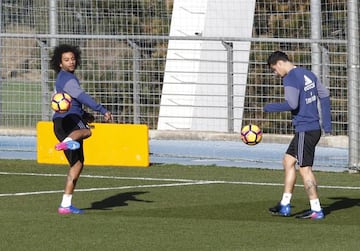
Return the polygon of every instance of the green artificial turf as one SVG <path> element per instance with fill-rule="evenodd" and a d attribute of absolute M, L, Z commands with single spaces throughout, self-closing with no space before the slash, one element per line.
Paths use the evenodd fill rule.
<path fill-rule="evenodd" d="M 75 206 L 85 209 L 85 215 L 57 215 L 57 208 L 60 203 L 67 167 L 54 165 L 40 165 L 33 161 L 11 160 L 0 160 L 0 211 L 1 215 L 0 242 L 1 250 L 205 250 L 357 250 L 360 226 L 359 209 L 360 199 L 359 174 L 316 172 L 322 206 L 327 215 L 324 220 L 317 221 L 273 216 L 268 213 L 267 208 L 274 205 L 281 198 L 283 171 L 207 166 L 153 165 L 148 168 L 104 167 L 86 167 L 79 181 L 73 200 Z M 299 178 L 299 183 L 293 196 L 292 205 L 293 215 L 310 207 Z"/>

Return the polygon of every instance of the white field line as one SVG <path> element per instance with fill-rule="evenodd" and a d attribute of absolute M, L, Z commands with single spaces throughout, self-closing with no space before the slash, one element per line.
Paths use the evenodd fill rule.
<path fill-rule="evenodd" d="M 183 179 L 176 179 L 156 178 L 136 177 L 130 177 L 122 176 L 124 177 L 115 176 L 111 176 L 91 175 L 86 175 L 82 174 L 81 177 L 84 178 L 106 179 L 112 179 L 117 180 L 115 179 L 124 180 L 136 180 L 155 181 L 164 181 L 183 182 L 193 182 L 197 180 Z M 0 172 L 0 175 L 10 175 L 29 176 L 35 176 L 54 177 L 64 177 L 67 175 L 63 174 L 51 174 L 31 173 L 22 173 L 4 172 Z"/>
<path fill-rule="evenodd" d="M 76 189 L 76 192 L 86 192 L 97 191 L 118 190 L 144 188 L 168 187 L 183 186 L 196 185 L 219 184 L 225 184 L 246 185 L 269 186 L 284 186 L 280 183 L 249 182 L 243 181 L 228 181 L 212 180 L 214 181 L 206 180 L 177 179 L 161 178 L 132 177 L 107 176 L 87 175 L 82 175 L 83 178 L 106 179 L 133 180 L 155 181 L 178 182 L 176 183 L 163 184 L 141 185 L 130 186 L 110 187 L 98 188 Z M 54 190 L 50 191 L 44 191 L 26 192 L 16 193 L 0 194 L 0 197 L 35 195 L 44 194 L 63 193 L 63 190 Z M 0 172 L 0 175 L 10 175 L 31 176 L 54 177 L 65 177 L 65 174 L 52 174 L 30 173 L 22 173 L 4 172 Z M 348 190 L 360 190 L 360 187 L 340 186 L 319 186 L 319 188 L 335 189 Z M 298 187 L 302 187 L 302 185 L 295 185 Z"/>
<path fill-rule="evenodd" d="M 198 185 L 211 184 L 215 182 L 207 181 L 209 182 L 203 182 L 177 183 L 163 184 L 143 185 L 128 186 L 114 187 L 94 188 L 80 189 L 76 189 L 76 192 L 86 192 L 99 191 L 120 190 L 129 189 L 146 188 L 167 187 L 183 186 L 194 185 Z M 51 194 L 59 193 L 63 193 L 63 190 L 55 190 L 51 191 L 46 191 L 26 192 L 18 193 L 0 194 L 0 197 L 24 196 L 30 195 Z"/>

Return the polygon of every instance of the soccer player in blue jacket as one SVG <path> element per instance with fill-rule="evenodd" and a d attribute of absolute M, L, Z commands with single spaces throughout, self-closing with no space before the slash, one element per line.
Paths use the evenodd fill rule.
<path fill-rule="evenodd" d="M 75 187 L 84 165 L 83 140 L 91 136 L 91 132 L 88 123 L 93 122 L 94 116 L 88 113 L 83 110 L 83 105 L 85 105 L 93 110 L 101 113 L 106 121 L 112 120 L 112 114 L 106 108 L 99 104 L 89 95 L 82 88 L 78 79 L 74 74 L 76 68 L 80 65 L 81 59 L 81 52 L 77 47 L 65 44 L 55 47 L 50 63 L 52 68 L 57 74 L 55 85 L 56 92 L 65 92 L 72 97 L 71 108 L 66 113 L 54 113 L 53 118 L 54 132 L 60 143 L 56 144 L 55 150 L 63 150 L 70 166 L 68 172 L 62 201 L 58 209 L 58 214 L 80 214 L 84 211 L 77 208 L 72 205 L 72 197 Z"/>
<path fill-rule="evenodd" d="M 284 87 L 285 101 L 281 103 L 274 103 L 266 104 L 263 108 L 265 112 L 279 112 L 290 111 L 292 115 L 292 123 L 295 129 L 295 134 L 283 158 L 283 166 L 285 174 L 284 181 L 284 189 L 282 199 L 275 207 L 269 208 L 270 212 L 277 215 L 286 216 L 291 216 L 291 208 L 290 203 L 296 180 L 296 164 L 299 164 L 299 172 L 302 178 L 305 190 L 309 199 L 311 209 L 301 214 L 296 216 L 296 218 L 307 219 L 323 219 L 325 216 L 321 207 L 317 191 L 317 184 L 315 176 L 312 170 L 316 145 L 320 139 L 322 133 L 321 126 L 326 134 L 330 134 L 332 129 L 331 122 L 330 97 L 329 92 L 322 84 L 320 80 L 316 77 L 314 73 L 304 68 L 295 66 L 284 52 L 279 51 L 275 51 L 268 57 L 268 65 L 276 74 L 282 78 Z M 320 101 L 322 120 L 322 124 L 320 124 L 320 116 L 318 108 L 318 101 Z"/>

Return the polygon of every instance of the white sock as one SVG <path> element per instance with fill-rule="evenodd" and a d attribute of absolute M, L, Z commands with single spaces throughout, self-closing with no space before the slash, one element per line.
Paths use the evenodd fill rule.
<path fill-rule="evenodd" d="M 69 137 L 67 137 L 61 142 L 66 142 L 74 140 L 73 139 Z"/>
<path fill-rule="evenodd" d="M 292 195 L 292 193 L 283 193 L 282 200 L 280 202 L 281 205 L 286 205 L 290 204 L 291 199 Z"/>
<path fill-rule="evenodd" d="M 69 207 L 71 206 L 72 194 L 64 194 L 62 199 L 61 206 L 62 207 Z"/>
<path fill-rule="evenodd" d="M 312 199 L 314 200 L 310 200 L 310 204 L 311 208 L 312 211 L 316 211 L 318 212 L 322 210 L 321 207 L 319 199 Z"/>

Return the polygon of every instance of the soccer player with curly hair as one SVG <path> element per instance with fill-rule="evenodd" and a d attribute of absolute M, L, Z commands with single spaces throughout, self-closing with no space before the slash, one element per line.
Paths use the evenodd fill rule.
<path fill-rule="evenodd" d="M 82 88 L 78 79 L 74 73 L 81 62 L 81 52 L 78 47 L 66 44 L 62 44 L 55 47 L 50 63 L 51 67 L 57 74 L 55 85 L 55 91 L 69 94 L 72 99 L 70 109 L 64 113 L 55 112 L 53 116 L 54 133 L 60 142 L 54 148 L 59 151 L 63 150 L 70 166 L 68 171 L 62 200 L 58 210 L 58 214 L 80 214 L 84 211 L 77 208 L 72 205 L 72 196 L 78 180 L 84 166 L 83 140 L 91 136 L 91 131 L 88 123 L 94 122 L 94 116 L 84 111 L 83 104 L 94 111 L 100 112 L 104 117 L 105 121 L 110 121 L 113 115 L 107 109 L 97 102 L 88 94 Z"/>

